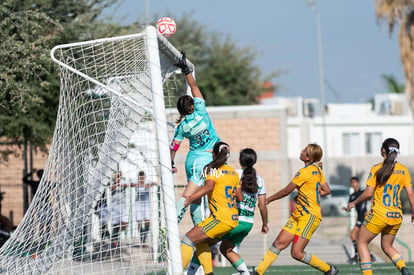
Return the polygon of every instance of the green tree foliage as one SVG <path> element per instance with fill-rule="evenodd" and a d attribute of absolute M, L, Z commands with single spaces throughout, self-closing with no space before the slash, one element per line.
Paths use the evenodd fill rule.
<path fill-rule="evenodd" d="M 388 74 L 382 74 L 381 77 L 384 81 L 387 87 L 388 92 L 392 93 L 396 93 L 401 94 L 399 93 L 404 93 L 405 89 L 405 85 L 401 83 L 399 83 L 395 76 Z"/>
<path fill-rule="evenodd" d="M 46 145 L 50 143 L 56 118 L 59 96 L 59 78 L 56 67 L 53 63 L 49 55 L 51 48 L 56 44 L 73 42 L 93 38 L 97 34 L 101 34 L 102 28 L 97 27 L 101 23 L 97 20 L 103 9 L 113 4 L 116 0 L 75 0 L 71 1 L 45 0 L 34 1 L 16 0 L 5 0 L 0 7 L 0 23 L 1 27 L 0 40 L 0 133 L 3 143 L 22 145 L 28 141 L 37 149 L 46 150 Z M 2 159 L 7 159 L 8 154 L 13 152 L 3 146 L 0 152 Z M 113 27 L 111 30 L 120 28 Z"/>
<path fill-rule="evenodd" d="M 188 15 L 185 14 L 179 18 L 174 17 L 177 25 L 177 32 L 168 40 L 179 49 L 185 51 L 188 57 L 196 66 L 196 72 L 197 82 L 206 99 L 207 105 L 245 105 L 257 103 L 257 99 L 263 91 L 263 82 L 279 75 L 279 71 L 265 77 L 258 66 L 253 64 L 258 54 L 252 47 L 240 47 L 228 36 L 223 38 L 220 34 L 210 31 L 204 26 L 195 21 Z"/>

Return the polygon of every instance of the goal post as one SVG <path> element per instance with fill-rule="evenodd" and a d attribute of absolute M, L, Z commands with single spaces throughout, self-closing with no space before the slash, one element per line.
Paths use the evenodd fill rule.
<path fill-rule="evenodd" d="M 175 193 L 169 149 L 169 143 L 174 131 L 175 105 L 177 98 L 185 92 L 186 82 L 180 71 L 173 65 L 180 56 L 179 51 L 152 27 L 148 25 L 142 33 L 55 46 L 51 52 L 52 59 L 59 65 L 61 88 L 58 115 L 54 134 L 46 167 L 37 192 L 25 216 L 9 240 L 0 250 L 0 273 L 21 274 L 113 274 L 117 273 L 140 274 L 182 274 L 180 239 L 176 215 Z M 140 170 L 144 172 L 147 181 L 158 185 L 145 188 L 138 176 Z M 189 61 L 189 65 L 194 71 L 194 67 Z"/>

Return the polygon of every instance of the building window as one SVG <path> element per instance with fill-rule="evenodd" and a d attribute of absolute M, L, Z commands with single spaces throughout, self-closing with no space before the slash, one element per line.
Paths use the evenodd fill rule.
<path fill-rule="evenodd" d="M 375 133 L 366 133 L 365 136 L 365 145 L 366 149 L 365 150 L 367 154 L 374 154 L 379 153 L 380 147 L 381 149 L 381 144 L 382 138 L 381 133 L 377 132 L 373 132 Z"/>
<path fill-rule="evenodd" d="M 359 133 L 343 133 L 343 151 L 344 155 L 360 155 L 360 140 Z"/>

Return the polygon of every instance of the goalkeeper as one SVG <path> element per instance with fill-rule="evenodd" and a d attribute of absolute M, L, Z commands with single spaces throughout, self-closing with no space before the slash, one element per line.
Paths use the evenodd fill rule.
<path fill-rule="evenodd" d="M 205 175 L 203 173 L 204 167 L 213 160 L 212 154 L 212 150 L 214 146 L 220 139 L 215 130 L 211 120 L 206 110 L 204 98 L 196 83 L 186 62 L 185 52 L 182 52 L 182 56 L 175 65 L 181 69 L 186 78 L 188 85 L 190 86 L 193 97 L 186 95 L 180 97 L 177 102 L 177 106 L 180 116 L 170 148 L 173 172 L 175 172 L 174 159 L 177 151 L 184 138 L 189 139 L 189 151 L 186 158 L 185 167 L 187 179 L 188 183 L 177 205 L 178 222 L 180 222 L 186 211 L 187 207 L 184 207 L 185 198 L 195 193 L 203 184 Z M 194 224 L 198 224 L 202 220 L 201 213 L 200 198 L 192 203 L 190 207 L 191 216 Z"/>

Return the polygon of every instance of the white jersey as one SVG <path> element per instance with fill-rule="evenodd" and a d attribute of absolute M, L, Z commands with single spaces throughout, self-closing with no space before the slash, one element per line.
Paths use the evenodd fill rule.
<path fill-rule="evenodd" d="M 146 178 L 145 178 L 144 182 L 144 186 L 140 186 L 136 187 L 136 202 L 150 201 L 149 200 L 149 187 L 152 183 L 152 181 Z"/>
<path fill-rule="evenodd" d="M 244 192 L 243 191 L 244 198 L 242 202 L 237 202 L 237 206 L 239 210 L 239 221 L 247 222 L 250 223 L 254 223 L 254 213 L 257 202 L 258 195 L 265 195 L 266 193 L 264 182 L 263 178 L 261 176 L 257 175 L 257 179 L 258 189 L 257 193 L 255 194 Z M 239 169 L 235 171 L 237 171 L 239 175 L 240 179 L 242 178 L 243 170 Z"/>

